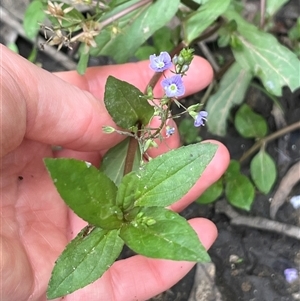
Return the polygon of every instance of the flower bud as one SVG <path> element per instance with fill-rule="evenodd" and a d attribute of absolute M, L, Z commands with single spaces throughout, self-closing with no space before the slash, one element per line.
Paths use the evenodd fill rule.
<path fill-rule="evenodd" d="M 149 99 L 153 99 L 153 95 L 154 97 L 153 92 L 153 88 L 151 86 L 147 86 L 147 95 Z"/>
<path fill-rule="evenodd" d="M 175 55 L 172 60 L 173 64 L 176 65 L 178 64 L 178 55 Z"/>
<path fill-rule="evenodd" d="M 183 65 L 185 62 L 184 56 L 183 58 L 180 54 L 178 57 L 178 58 L 177 62 L 178 60 L 177 65 Z"/>
<path fill-rule="evenodd" d="M 115 129 L 113 127 L 107 126 L 103 126 L 102 129 L 103 132 L 109 134 L 115 132 Z"/>
<path fill-rule="evenodd" d="M 150 218 L 146 221 L 146 225 L 149 226 L 154 225 L 156 222 L 157 221 L 152 218 Z"/>
<path fill-rule="evenodd" d="M 189 67 L 189 65 L 185 64 L 184 64 L 181 69 L 181 73 L 184 73 L 188 71 Z"/>
<path fill-rule="evenodd" d="M 201 105 L 202 104 L 197 103 L 199 104 L 196 104 L 192 105 L 187 108 L 187 112 L 194 112 L 199 110 Z"/>

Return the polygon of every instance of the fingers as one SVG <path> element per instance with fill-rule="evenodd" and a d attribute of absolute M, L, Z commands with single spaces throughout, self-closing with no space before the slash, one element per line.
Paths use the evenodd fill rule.
<path fill-rule="evenodd" d="M 149 61 L 142 61 L 135 63 L 130 63 L 119 65 L 113 65 L 98 67 L 94 67 L 87 69 L 85 75 L 81 76 L 75 71 L 56 73 L 56 75 L 67 82 L 72 84 L 84 90 L 90 91 L 95 96 L 102 99 L 104 91 L 106 80 L 109 75 L 111 75 L 121 80 L 127 81 L 142 91 L 144 91 L 154 73 L 149 67 Z M 187 73 L 187 76 L 183 78 L 186 89 L 186 93 L 185 96 L 196 93 L 209 85 L 213 77 L 213 71 L 209 63 L 205 59 L 196 56 L 193 61 Z M 159 97 L 163 97 L 163 90 L 161 86 L 157 85 L 154 91 L 155 96 Z"/>
<path fill-rule="evenodd" d="M 0 76 L 2 76 L 1 84 L 4 97 L 2 103 L 2 109 L 6 112 L 10 112 L 15 108 L 21 108 L 14 110 L 13 118 L 6 118 L 1 126 L 4 133 L 10 133 L 2 138 L 1 143 L 3 155 L 18 146 L 25 136 L 26 138 L 48 144 L 56 144 L 69 147 L 75 149 L 82 149 L 90 151 L 111 145 L 111 141 L 107 142 L 103 137 L 102 130 L 102 125 L 114 125 L 103 104 L 90 93 L 67 83 L 56 76 L 32 64 L 18 55 L 12 52 L 2 45 L 0 45 L 0 51 L 2 55 Z M 116 137 L 116 141 L 120 140 L 120 137 Z M 12 136 L 14 139 L 7 139 Z"/>
<path fill-rule="evenodd" d="M 3 103 L 8 113 L 17 107 L 22 109 L 15 111 L 15 117 L 7 120 L 4 124 L 4 132 L 9 133 L 9 137 L 17 137 L 10 142 L 5 135 L 7 141 L 3 143 L 6 147 L 5 152 L 15 147 L 22 141 L 26 127 L 25 137 L 30 139 L 49 144 L 56 144 L 75 150 L 93 151 L 98 149 L 108 149 L 123 138 L 115 134 L 105 135 L 102 131 L 102 125 L 115 126 L 105 108 L 102 100 L 106 78 L 110 75 L 126 80 L 144 90 L 153 73 L 148 66 L 148 62 L 133 63 L 114 66 L 98 67 L 89 69 L 84 77 L 74 72 L 70 72 L 54 75 L 32 64 L 18 55 L 13 53 L 4 46 L 0 46 L 3 58 L 1 67 L 6 73 L 3 90 L 6 96 Z M 211 68 L 206 60 L 196 57 L 185 80 L 187 94 L 193 93 L 200 90 L 210 82 L 212 75 Z M 161 87 L 156 89 L 161 92 Z M 13 94 L 8 92 L 12 90 Z"/>
<path fill-rule="evenodd" d="M 166 290 L 176 283 L 193 267 L 195 263 L 191 262 L 174 261 L 168 260 L 151 259 L 138 255 L 126 259 L 115 262 L 109 270 L 103 275 L 101 279 L 71 295 L 67 296 L 67 301 L 92 300 L 96 296 L 98 301 L 139 301 L 146 300 Z M 210 247 L 216 238 L 217 234 L 217 230 L 213 223 L 208 220 L 199 218 L 188 221 L 195 230 L 206 249 Z"/>
<path fill-rule="evenodd" d="M 172 286 L 188 273 L 195 263 L 189 262 L 151 259 L 140 256 L 135 256 L 128 259 L 116 262 L 106 276 L 110 278 L 110 283 L 114 284 L 114 295 L 117 301 L 130 300 L 146 300 L 166 290 Z M 200 239 L 204 246 L 208 249 L 212 244 L 216 238 L 217 232 L 215 225 L 211 222 L 205 219 L 201 219 L 197 218 L 189 221 L 191 225 L 198 234 Z"/>

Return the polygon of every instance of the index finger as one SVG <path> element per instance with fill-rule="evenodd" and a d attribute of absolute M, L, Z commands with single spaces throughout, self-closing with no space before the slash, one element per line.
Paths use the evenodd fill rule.
<path fill-rule="evenodd" d="M 56 75 L 69 83 L 71 83 L 84 90 L 90 91 L 94 95 L 100 99 L 102 99 L 104 93 L 106 78 L 111 75 L 121 80 L 127 81 L 142 91 L 144 91 L 154 73 L 149 67 L 149 61 L 143 61 L 136 63 L 131 63 L 120 65 L 114 65 L 99 67 L 94 67 L 87 69 L 87 72 L 83 76 L 73 71 L 58 73 Z M 196 93 L 204 88 L 211 82 L 213 75 L 212 69 L 209 63 L 201 57 L 195 56 L 193 61 L 187 74 L 183 79 L 186 90 L 185 96 Z M 151 151 L 151 155 L 155 156 L 158 154 L 179 146 L 180 140 L 178 133 L 176 131 L 175 134 L 169 138 L 167 142 L 160 144 L 159 150 L 153 149 Z M 158 83 L 154 89 L 154 97 L 162 97 L 164 92 L 161 86 Z M 112 143 L 117 140 L 115 135 L 109 135 L 104 138 L 107 142 L 112 141 Z M 176 127 L 174 120 L 169 120 L 168 125 Z M 161 124 L 157 119 L 154 123 Z M 151 125 L 155 127 L 154 124 Z"/>
<path fill-rule="evenodd" d="M 149 61 L 142 61 L 140 62 L 123 64 L 119 65 L 112 65 L 88 68 L 84 75 L 80 75 L 75 71 L 71 71 L 56 73 L 56 75 L 67 82 L 76 86 L 83 90 L 87 90 L 97 97 L 102 98 L 103 96 L 106 80 L 109 75 L 128 82 L 135 86 L 142 91 L 144 91 L 154 73 L 149 67 Z M 186 90 L 185 96 L 193 94 L 203 89 L 212 81 L 213 71 L 209 63 L 202 57 L 195 56 L 186 77 L 184 79 Z M 153 91 L 158 98 L 163 96 L 163 90 L 158 84 Z"/>
<path fill-rule="evenodd" d="M 81 76 L 74 72 L 61 73 L 54 75 L 34 65 L 18 55 L 12 52 L 0 44 L 2 54 L 1 67 L 3 102 L 3 110 L 14 114 L 14 118 L 4 118 L 2 126 L 2 131 L 7 134 L 1 138 L 1 143 L 4 147 L 2 154 L 6 153 L 18 146 L 24 137 L 43 143 L 60 145 L 68 149 L 87 151 L 91 151 L 110 148 L 122 139 L 121 135 L 113 134 L 109 135 L 102 133 L 102 126 L 115 126 L 106 110 L 102 100 L 106 79 L 110 74 L 135 85 L 143 91 L 151 77 L 152 73 L 148 66 L 148 62 L 131 63 L 122 65 L 90 68 L 85 75 Z M 212 75 L 211 67 L 204 59 L 196 58 L 190 69 L 188 76 L 185 78 L 187 94 L 198 91 L 210 82 Z"/>

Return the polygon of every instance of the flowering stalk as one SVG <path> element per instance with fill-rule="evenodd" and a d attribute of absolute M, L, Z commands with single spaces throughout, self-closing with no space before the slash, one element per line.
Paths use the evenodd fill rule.
<path fill-rule="evenodd" d="M 140 146 L 141 156 L 145 155 L 148 147 L 154 144 L 154 140 L 158 138 L 162 140 L 162 131 L 164 127 L 166 131 L 165 137 L 168 138 L 175 133 L 175 128 L 167 126 L 167 120 L 175 117 L 171 115 L 171 105 L 173 101 L 180 107 L 184 109 L 183 113 L 187 112 L 195 119 L 194 123 L 195 127 L 204 126 L 206 120 L 208 115 L 207 111 L 202 111 L 198 112 L 199 105 L 194 105 L 186 109 L 181 103 L 177 101 L 177 98 L 183 96 L 185 92 L 185 89 L 182 77 L 186 75 L 193 58 L 193 49 L 181 49 L 180 53 L 175 55 L 172 60 L 170 55 L 166 52 L 161 52 L 159 56 L 154 55 L 150 55 L 150 62 L 149 67 L 160 76 L 163 75 L 166 77 L 161 81 L 161 85 L 165 92 L 165 95 L 160 99 L 154 98 L 153 93 L 154 86 L 152 80 L 150 81 L 145 93 L 148 100 L 153 103 L 155 110 L 154 116 L 159 116 L 161 122 L 158 128 L 143 128 L 140 124 L 137 129 L 136 134 L 131 137 L 125 162 L 125 167 L 124 174 L 126 174 L 132 170 L 134 158 L 138 145 Z M 172 67 L 174 67 L 175 71 L 173 76 L 168 77 L 163 73 Z M 158 103 L 154 101 L 158 99 Z"/>
<path fill-rule="evenodd" d="M 59 48 L 66 46 L 70 47 L 70 43 L 79 41 L 86 44 L 86 50 L 87 52 L 90 46 L 95 47 L 97 43 L 94 41 L 94 37 L 100 34 L 101 30 L 111 24 L 135 10 L 143 6 L 150 4 L 154 0 L 141 0 L 116 14 L 100 22 L 94 21 L 100 18 L 99 12 L 92 16 L 88 15 L 84 20 L 79 20 L 66 27 L 63 27 L 62 20 L 68 21 L 67 14 L 75 8 L 71 6 L 65 9 L 61 7 L 65 4 L 63 3 L 58 4 L 48 1 L 48 5 L 47 9 L 45 13 L 57 19 L 59 24 L 59 28 L 50 29 L 54 34 L 46 43 L 50 43 L 52 45 L 59 45 Z M 70 38 L 71 32 L 67 35 L 62 34 L 62 30 L 67 30 L 70 26 L 72 28 L 76 26 L 82 26 L 83 31 L 76 35 Z M 48 26 L 43 28 L 49 29 Z"/>

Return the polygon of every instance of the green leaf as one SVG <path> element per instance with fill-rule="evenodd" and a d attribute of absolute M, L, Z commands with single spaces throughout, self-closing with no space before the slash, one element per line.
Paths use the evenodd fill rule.
<path fill-rule="evenodd" d="M 226 177 L 225 194 L 228 201 L 231 205 L 244 210 L 249 211 L 254 200 L 255 193 L 255 189 L 250 181 L 246 176 L 239 173 L 234 176 L 228 176 Z"/>
<path fill-rule="evenodd" d="M 237 130 L 243 137 L 248 138 L 261 138 L 265 136 L 267 134 L 268 128 L 266 120 L 260 115 L 254 112 L 253 111 L 247 104 L 243 104 L 236 113 L 234 123 Z"/>
<path fill-rule="evenodd" d="M 225 35 L 227 34 L 223 34 L 221 35 L 220 35 L 217 41 L 218 45 L 218 47 L 222 48 L 228 46 L 228 45 L 230 41 L 230 36 L 229 34 Z"/>
<path fill-rule="evenodd" d="M 125 129 L 129 129 L 140 124 L 147 125 L 154 113 L 154 108 L 150 105 L 146 99 L 141 96 L 145 95 L 138 89 L 134 86 L 124 81 L 122 81 L 112 76 L 109 76 L 106 83 L 105 87 L 105 91 L 104 100 L 106 108 L 114 121 L 117 125 Z"/>
<path fill-rule="evenodd" d="M 124 169 L 127 152 L 130 138 L 129 137 L 124 140 L 112 148 L 106 153 L 101 162 L 100 171 L 105 173 L 117 186 L 119 186 L 123 177 L 124 173 Z M 134 161 L 133 166 L 133 170 L 137 170 L 140 164 L 140 153 L 141 152 L 137 151 Z"/>
<path fill-rule="evenodd" d="M 243 45 L 242 50 L 232 49 L 236 60 L 242 67 L 259 77 L 267 90 L 274 95 L 278 96 L 282 96 L 282 87 L 287 86 L 293 91 L 300 86 L 300 79 L 299 74 L 300 66 L 300 62 L 294 53 L 279 43 L 273 35 L 261 31 L 254 26 L 243 19 L 236 11 L 229 10 L 225 12 L 225 17 L 230 20 L 234 19 L 238 25 L 238 32 L 236 36 Z"/>
<path fill-rule="evenodd" d="M 208 204 L 212 203 L 218 199 L 221 195 L 223 191 L 223 181 L 224 180 L 220 179 L 212 185 L 207 189 L 205 191 L 196 201 L 197 203 L 202 204 Z"/>
<path fill-rule="evenodd" d="M 158 54 L 163 51 L 171 52 L 175 45 L 172 42 L 172 32 L 170 28 L 166 26 L 164 26 L 156 31 L 152 36 L 153 42 L 157 50 L 157 54 Z M 149 58 L 148 56 L 147 60 Z M 155 53 L 150 53 L 153 54 Z"/>
<path fill-rule="evenodd" d="M 144 45 L 146 46 L 141 46 L 135 53 L 135 57 L 139 60 L 144 60 L 149 59 L 149 56 L 155 53 L 156 53 L 156 49 L 152 46 Z"/>
<path fill-rule="evenodd" d="M 184 218 L 172 211 L 159 207 L 153 207 L 149 208 L 142 208 L 136 219 L 130 223 L 123 226 L 120 231 L 120 236 L 132 250 L 142 255 L 152 258 L 157 258 L 201 262 L 209 262 L 210 258 L 195 232 Z"/>
<path fill-rule="evenodd" d="M 217 0 L 210 0 L 203 5 L 196 11 L 190 14 L 187 19 L 183 22 L 184 38 L 184 42 L 188 45 L 195 39 L 200 36 L 201 33 L 206 29 L 226 10 L 231 0 L 225 0 L 221 1 Z"/>
<path fill-rule="evenodd" d="M 6 45 L 7 47 L 8 48 L 14 52 L 17 53 L 19 53 L 19 49 L 16 43 L 12 42 L 11 42 Z"/>
<path fill-rule="evenodd" d="M 267 195 L 270 191 L 275 182 L 277 175 L 276 165 L 274 161 L 270 155 L 263 150 L 261 150 L 252 160 L 250 164 L 250 168 L 251 176 L 256 186 L 259 190 L 261 192 Z"/>
<path fill-rule="evenodd" d="M 135 206 L 167 206 L 177 201 L 186 194 L 197 181 L 214 156 L 218 147 L 217 145 L 209 143 L 197 144 L 181 147 L 175 150 L 172 150 L 164 154 L 159 156 L 152 160 L 139 170 L 138 175 L 139 181 L 136 182 L 135 200 Z"/>
<path fill-rule="evenodd" d="M 37 47 L 33 47 L 30 53 L 27 58 L 28 61 L 35 63 L 37 58 L 38 51 Z"/>
<path fill-rule="evenodd" d="M 296 24 L 288 31 L 288 35 L 289 39 L 292 39 L 290 40 L 297 42 L 297 40 L 299 44 L 300 40 L 300 17 L 298 17 L 297 20 Z"/>
<path fill-rule="evenodd" d="M 95 281 L 103 275 L 104 273 L 112 264 L 120 254 L 124 243 L 119 236 L 118 230 L 113 230 L 109 231 L 98 228 L 93 229 L 88 235 L 84 234 L 88 231 L 85 227 L 77 236 L 76 238 L 71 241 L 58 259 L 53 269 L 47 292 L 47 298 L 52 299 L 64 296 L 77 290 Z"/>
<path fill-rule="evenodd" d="M 199 128 L 196 128 L 194 125 L 194 120 L 191 118 L 185 118 L 180 121 L 179 128 L 180 137 L 181 137 L 183 143 L 187 145 L 190 144 L 194 143 L 199 142 L 202 140 L 200 136 L 199 135 Z"/>
<path fill-rule="evenodd" d="M 222 136 L 226 135 L 227 124 L 227 120 L 229 116 L 231 108 L 243 102 L 244 98 L 246 92 L 252 77 L 251 73 L 241 68 L 239 64 L 234 63 L 224 75 L 221 80 L 218 91 L 208 99 L 208 102 L 206 107 L 209 117 L 206 123 L 210 132 L 217 135 Z"/>
<path fill-rule="evenodd" d="M 108 5 L 112 8 L 116 7 L 126 2 L 128 2 L 128 0 L 110 0 L 112 1 L 108 1 L 110 2 L 106 4 Z"/>
<path fill-rule="evenodd" d="M 112 0 L 114 1 L 110 1 L 107 4 L 109 8 L 109 10 L 105 12 L 105 14 L 100 16 L 98 20 L 99 21 L 101 22 L 108 19 L 114 19 L 113 17 L 123 11 L 127 9 L 133 5 L 138 3 L 141 0 L 119 0 L 116 1 Z"/>
<path fill-rule="evenodd" d="M 116 204 L 116 200 L 117 188 L 113 182 L 103 173 L 93 166 L 88 162 L 71 159 L 62 158 L 58 159 L 45 159 L 45 164 L 60 195 L 69 207 L 80 217 L 91 224 L 98 226 L 104 229 L 118 229 L 122 223 L 123 215 L 120 209 Z"/>
<path fill-rule="evenodd" d="M 122 210 L 124 212 L 130 209 L 134 206 L 135 199 L 135 195 L 136 183 L 140 180 L 135 172 L 131 172 L 123 177 L 118 190 L 116 198 L 116 203 Z"/>
<path fill-rule="evenodd" d="M 118 20 L 118 26 L 121 30 L 120 34 L 113 37 L 107 31 L 103 37 L 101 33 L 95 40 L 98 46 L 96 49 L 91 50 L 91 55 L 95 56 L 100 55 L 108 55 L 114 58 L 119 63 L 124 62 L 137 51 L 137 50 L 148 38 L 152 36 L 154 32 L 169 22 L 176 13 L 181 0 L 164 1 L 166 0 L 157 0 L 148 5 L 143 6 L 142 8 L 131 14 Z M 103 19 L 103 20 L 109 16 L 107 14 Z"/>
<path fill-rule="evenodd" d="M 172 52 L 170 51 L 174 48 L 174 44 L 172 41 L 172 32 L 170 28 L 166 26 L 164 26 L 155 32 L 152 37 L 151 40 L 154 46 L 151 46 L 146 42 L 143 46 L 139 47 L 135 54 L 136 57 L 140 60 L 145 60 L 149 59 L 149 56 L 153 54 L 158 54 L 163 51 Z"/>
<path fill-rule="evenodd" d="M 237 176 L 240 172 L 240 164 L 239 162 L 235 160 L 231 160 L 229 165 L 226 171 L 225 176 L 228 177 L 233 177 Z"/>
<path fill-rule="evenodd" d="M 37 36 L 40 27 L 39 23 L 43 23 L 44 20 L 46 15 L 44 11 L 44 6 L 43 2 L 39 0 L 35 0 L 30 3 L 27 7 L 25 13 L 23 22 L 23 26 L 25 33 L 28 38 L 33 39 Z"/>
<path fill-rule="evenodd" d="M 283 5 L 289 1 L 290 0 L 270 0 L 266 1 L 266 10 L 267 16 L 273 16 Z"/>

